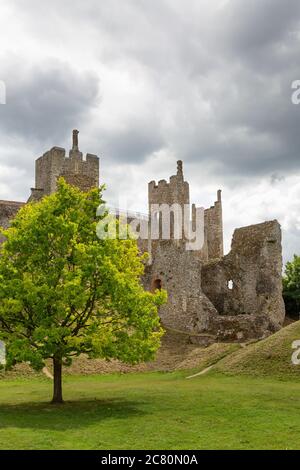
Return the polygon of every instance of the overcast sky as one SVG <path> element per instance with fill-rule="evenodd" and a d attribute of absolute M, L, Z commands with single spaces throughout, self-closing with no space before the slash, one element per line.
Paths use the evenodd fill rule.
<path fill-rule="evenodd" d="M 300 0 L 111 0 L 104 2 L 97 0 L 52 0 L 46 3 L 39 0 L 0 0 L 0 78 L 7 86 L 7 105 L 0 105 L 0 199 L 27 200 L 30 188 L 34 183 L 34 160 L 54 145 L 70 148 L 72 128 L 78 128 L 80 148 L 83 152 L 97 153 L 101 159 L 101 181 L 107 184 L 106 200 L 115 205 L 127 205 L 133 210 L 147 210 L 147 181 L 167 178 L 176 172 L 176 160 L 183 159 L 185 177 L 190 183 L 192 199 L 199 205 L 209 206 L 214 202 L 218 188 L 223 190 L 225 245 L 228 252 L 233 228 L 277 218 L 283 226 L 284 260 L 300 252 L 300 107 L 291 103 L 291 83 L 300 77 Z"/>

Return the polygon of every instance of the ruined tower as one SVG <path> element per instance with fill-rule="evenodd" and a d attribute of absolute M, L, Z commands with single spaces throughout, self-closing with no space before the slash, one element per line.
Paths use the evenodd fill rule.
<path fill-rule="evenodd" d="M 95 155 L 88 153 L 84 159 L 83 154 L 79 149 L 78 138 L 79 130 L 73 130 L 72 148 L 69 152 L 69 156 L 66 156 L 66 152 L 64 148 L 58 147 L 54 147 L 37 159 L 35 165 L 35 188 L 31 188 L 31 195 L 28 201 L 38 200 L 42 197 L 55 192 L 58 178 L 63 176 L 67 183 L 74 185 L 83 191 L 87 191 L 92 188 L 99 186 L 99 158 Z"/>
<path fill-rule="evenodd" d="M 159 228 L 159 242 L 161 243 L 164 239 L 161 226 L 162 220 L 163 205 L 168 206 L 171 210 L 170 219 L 170 238 L 174 243 L 174 213 L 173 209 L 176 205 L 180 209 L 182 216 L 180 232 L 183 234 L 182 243 L 186 242 L 184 235 L 188 232 L 183 225 L 191 223 L 194 231 L 195 229 L 197 211 L 201 209 L 194 204 L 190 205 L 190 195 L 189 184 L 184 178 L 182 161 L 177 161 L 177 174 L 170 177 L 169 182 L 165 180 L 160 180 L 157 184 L 152 180 L 148 185 L 148 196 L 150 220 L 150 224 L 153 224 L 155 219 L 152 215 L 158 213 L 160 227 Z M 221 189 L 217 194 L 217 201 L 209 208 L 204 210 L 204 218 L 203 222 L 204 238 L 202 249 L 197 250 L 197 256 L 204 261 L 208 261 L 214 259 L 220 259 L 223 255 L 223 231 L 222 210 Z M 152 240 L 152 244 L 149 248 L 151 255 L 156 250 L 158 243 Z"/>
<path fill-rule="evenodd" d="M 177 203 L 182 206 L 190 204 L 189 183 L 184 180 L 182 161 L 177 161 L 177 174 L 170 177 L 168 184 L 166 180 L 160 180 L 157 185 L 155 181 L 151 181 L 148 186 L 148 198 L 149 206 L 156 204 L 166 204 L 171 205 Z"/>
<path fill-rule="evenodd" d="M 244 342 L 254 338 L 262 338 L 281 328 L 285 315 L 282 293 L 282 261 L 281 228 L 276 220 L 235 230 L 233 237 L 231 250 L 225 257 L 223 251 L 223 231 L 221 189 L 217 193 L 217 200 L 210 208 L 204 209 L 190 203 L 189 183 L 184 178 L 182 161 L 177 161 L 177 174 L 171 176 L 169 180 L 151 181 L 148 186 L 149 213 L 145 218 L 131 214 L 129 222 L 145 227 L 146 237 L 138 240 L 140 252 L 148 251 L 150 255 L 142 281 L 146 289 L 153 291 L 157 289 L 166 289 L 168 294 L 168 302 L 160 308 L 159 313 L 164 327 L 188 335 L 191 341 L 206 344 L 217 341 L 235 341 Z M 78 131 L 74 129 L 72 147 L 67 157 L 64 148 L 54 147 L 36 160 L 36 181 L 29 200 L 36 201 L 56 190 L 58 178 L 62 176 L 69 183 L 85 191 L 99 185 L 99 158 L 95 155 L 87 154 L 85 158 L 79 149 L 78 138 Z M 10 221 L 25 203 L 8 201 L 0 201 L 0 225 L 8 228 Z M 189 236 L 197 232 L 200 225 L 202 235 L 201 246 L 191 249 Z M 170 209 L 165 220 L 163 212 L 164 206 Z M 157 237 L 152 237 L 153 226 L 157 229 Z M 177 209 L 182 213 L 182 218 L 178 217 Z M 186 224 L 190 231 L 186 234 Z M 165 224 L 168 229 L 165 234 Z"/>
<path fill-rule="evenodd" d="M 281 230 L 277 220 L 235 230 L 231 252 L 225 256 L 223 252 L 223 231 L 221 189 L 217 193 L 217 200 L 210 208 L 203 210 L 203 243 L 201 249 L 190 250 L 186 238 L 177 239 L 172 232 L 168 239 L 163 236 L 161 207 L 165 205 L 188 209 L 188 217 L 191 217 L 191 224 L 195 225 L 197 211 L 202 210 L 194 205 L 190 206 L 189 184 L 184 179 L 182 164 L 180 160 L 177 164 L 177 174 L 170 177 L 169 182 L 161 180 L 156 184 L 153 180 L 149 184 L 149 222 L 150 228 L 158 219 L 159 229 L 158 239 L 149 239 L 148 248 L 151 256 L 143 281 L 146 288 L 153 291 L 157 289 L 166 289 L 168 293 L 168 303 L 160 308 L 160 314 L 164 327 L 188 334 L 193 342 L 202 342 L 207 345 L 210 341 L 238 341 L 264 337 L 281 328 L 285 314 L 282 292 L 282 263 Z"/>
<path fill-rule="evenodd" d="M 217 195 L 217 200 L 211 208 L 206 209 L 204 214 L 205 218 L 205 238 L 206 248 L 205 258 L 206 260 L 219 259 L 224 255 L 223 240 L 223 230 L 222 207 L 221 190 L 218 190 Z"/>

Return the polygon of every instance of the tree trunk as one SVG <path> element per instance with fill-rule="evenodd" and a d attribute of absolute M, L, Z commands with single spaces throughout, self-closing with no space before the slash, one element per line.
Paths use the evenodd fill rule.
<path fill-rule="evenodd" d="M 63 403 L 62 392 L 62 360 L 59 358 L 53 358 L 53 372 L 54 380 L 53 384 L 54 384 L 53 392 L 53 396 L 52 403 L 55 404 L 59 404 Z"/>

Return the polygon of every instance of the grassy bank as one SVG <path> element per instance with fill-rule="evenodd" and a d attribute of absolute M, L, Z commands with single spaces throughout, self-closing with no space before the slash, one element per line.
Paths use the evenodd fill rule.
<path fill-rule="evenodd" d="M 300 380 L 300 366 L 295 366 L 291 360 L 293 352 L 292 345 L 294 341 L 300 340 L 300 322 L 298 321 L 284 328 L 275 334 L 262 341 L 257 342 L 237 351 L 230 354 L 219 362 L 215 369 L 221 372 L 232 375 L 248 375 L 254 377 L 267 377 L 285 380 Z"/>
<path fill-rule="evenodd" d="M 48 405 L 51 393 L 51 382 L 42 378 L 0 380 L 0 449 L 255 449 L 300 449 L 300 384 L 294 381 L 279 381 L 268 378 L 262 379 L 239 376 L 231 377 L 212 374 L 189 380 L 185 378 L 187 374 L 181 371 L 173 373 L 146 373 L 122 375 L 67 377 L 64 385 L 66 405 L 60 406 Z"/>

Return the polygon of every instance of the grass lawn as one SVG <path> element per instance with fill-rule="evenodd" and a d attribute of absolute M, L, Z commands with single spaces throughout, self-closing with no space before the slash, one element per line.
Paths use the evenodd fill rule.
<path fill-rule="evenodd" d="M 217 449 L 300 449 L 300 385 L 295 381 L 280 381 L 269 378 L 260 379 L 241 376 L 234 377 L 211 374 L 187 380 L 184 372 L 171 373 L 146 373 L 122 375 L 66 377 L 64 381 L 64 396 L 67 403 L 61 407 L 48 404 L 51 393 L 51 382 L 45 378 L 17 379 L 4 379 L 0 381 L 0 449 Z"/>

